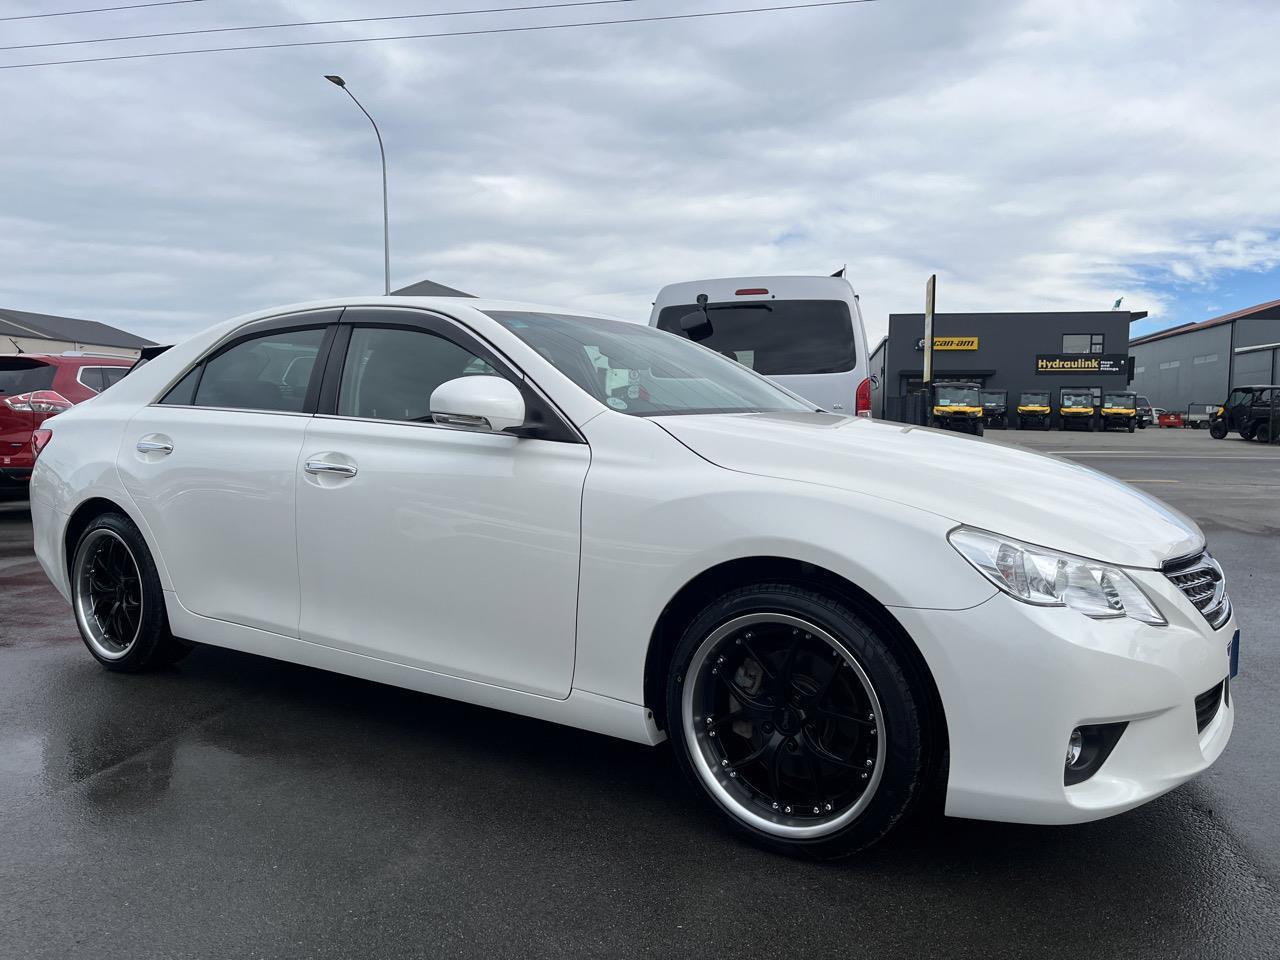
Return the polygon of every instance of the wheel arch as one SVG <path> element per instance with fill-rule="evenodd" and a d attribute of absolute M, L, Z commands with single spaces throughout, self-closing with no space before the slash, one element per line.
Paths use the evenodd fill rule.
<path fill-rule="evenodd" d="M 929 766 L 935 770 L 940 783 L 945 784 L 949 740 L 945 712 L 935 679 L 916 643 L 889 610 L 867 591 L 842 576 L 816 564 L 778 556 L 754 556 L 728 560 L 706 569 L 685 583 L 663 608 L 651 632 L 645 661 L 644 684 L 644 701 L 656 724 L 665 731 L 666 721 L 665 701 L 667 673 L 682 631 L 710 599 L 732 589 L 754 583 L 779 582 L 803 586 L 829 594 L 846 603 L 880 632 L 891 639 L 903 653 L 913 681 L 926 692 L 934 742 L 930 744 Z"/>
<path fill-rule="evenodd" d="M 99 517 L 109 513 L 118 513 L 128 518 L 137 525 L 129 510 L 115 500 L 102 496 L 93 496 L 80 503 L 70 515 L 64 529 L 62 541 L 63 551 L 63 565 L 69 578 L 76 548 L 81 536 L 91 523 Z"/>

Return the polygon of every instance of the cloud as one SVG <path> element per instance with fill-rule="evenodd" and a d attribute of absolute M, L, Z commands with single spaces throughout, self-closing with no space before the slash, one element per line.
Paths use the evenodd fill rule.
<path fill-rule="evenodd" d="M 1105 308 L 1123 294 L 1127 306 L 1173 317 L 1182 286 L 1209 283 L 1222 272 L 1280 267 L 1280 168 L 1265 132 L 1280 126 L 1271 38 L 1280 33 L 1280 7 L 1259 1 L 1213 6 L 1188 0 L 937 2 L 884 0 L 848 8 L 494 37 L 373 43 L 5 72 L 9 140 L 1 153 L 0 304 L 106 320 L 164 340 L 246 310 L 310 298 L 381 290 L 381 204 L 377 149 L 366 119 L 321 74 L 341 72 L 381 124 L 391 167 L 393 283 L 429 277 L 476 293 L 593 308 L 641 320 L 661 284 L 704 276 L 831 271 L 847 262 L 875 340 L 891 312 L 921 309 L 925 277 L 937 271 L 942 310 Z M 225 3 L 10 24 L 7 43 L 355 14 L 347 2 Z M 368 36 L 516 22 L 512 14 L 286 32 L 288 37 Z M 603 16 L 732 8 L 737 0 L 642 0 Z M 139 51 L 186 45 L 186 40 L 65 48 L 70 53 Z M 600 9 L 520 15 L 520 22 L 562 22 L 602 16 Z M 385 0 L 376 13 L 418 12 L 420 2 Z M 266 34 L 229 34 L 215 43 L 264 41 Z M 9 63 L 60 50 L 0 54 Z"/>

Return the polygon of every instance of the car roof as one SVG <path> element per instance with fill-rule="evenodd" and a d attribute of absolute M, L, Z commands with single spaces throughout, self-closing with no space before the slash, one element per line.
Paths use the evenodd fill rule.
<path fill-rule="evenodd" d="M 347 307 L 402 307 L 433 310 L 448 314 L 472 310 L 483 313 L 504 311 L 538 313 L 585 317 L 641 325 L 643 321 L 630 320 L 593 310 L 527 302 L 485 298 L 464 297 L 402 296 L 368 295 L 364 296 L 344 297 L 282 305 L 245 314 L 224 322 L 225 326 L 231 329 L 246 323 L 296 312 Z"/>

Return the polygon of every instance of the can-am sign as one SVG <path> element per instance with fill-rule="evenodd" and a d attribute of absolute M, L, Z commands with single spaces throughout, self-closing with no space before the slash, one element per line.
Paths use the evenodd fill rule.
<path fill-rule="evenodd" d="M 1085 355 L 1059 354 L 1045 355 L 1036 356 L 1036 374 L 1061 374 L 1094 373 L 1105 375 L 1113 375 L 1126 373 L 1127 355 Z"/>
<path fill-rule="evenodd" d="M 978 337 L 942 337 L 934 336 L 933 349 L 937 351 L 974 351 L 978 349 L 979 343 Z M 924 337 L 917 340 L 916 351 L 923 351 L 925 346 Z"/>

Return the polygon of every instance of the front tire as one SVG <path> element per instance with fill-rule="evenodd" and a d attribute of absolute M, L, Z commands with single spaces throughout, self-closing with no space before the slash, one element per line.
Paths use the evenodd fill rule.
<path fill-rule="evenodd" d="M 1226 438 L 1228 431 L 1225 421 L 1216 421 L 1210 424 L 1210 434 L 1213 439 L 1217 440 L 1221 440 Z"/>
<path fill-rule="evenodd" d="M 71 565 L 72 604 L 81 638 L 95 659 L 107 669 L 122 672 L 137 672 L 174 662 L 189 653 L 191 645 L 170 633 L 158 570 L 139 531 L 126 516 L 110 512 L 93 520 L 80 536 Z"/>
<path fill-rule="evenodd" d="M 831 859 L 851 854 L 877 841 L 916 804 L 929 780 L 927 698 L 910 679 L 910 668 L 892 642 L 845 604 L 819 593 L 793 585 L 774 583 L 737 589 L 710 603 L 687 627 L 675 651 L 668 680 L 667 721 L 675 752 L 682 770 L 737 831 L 772 850 L 813 859 Z"/>

